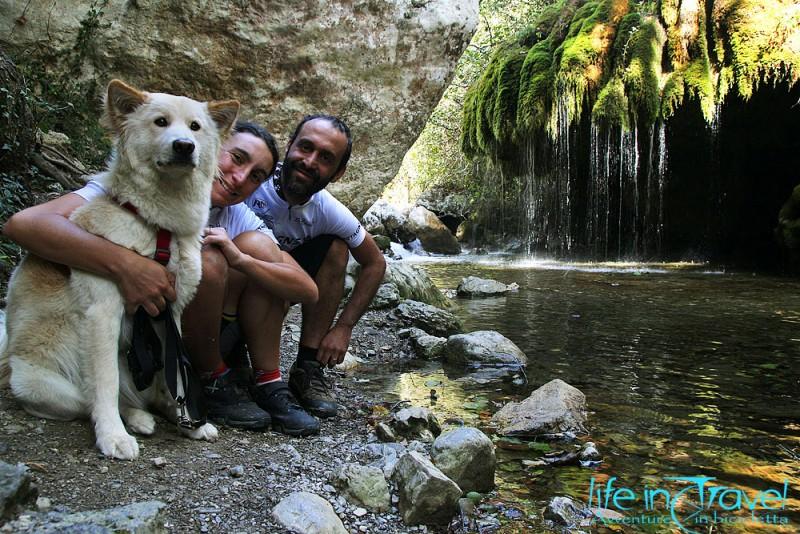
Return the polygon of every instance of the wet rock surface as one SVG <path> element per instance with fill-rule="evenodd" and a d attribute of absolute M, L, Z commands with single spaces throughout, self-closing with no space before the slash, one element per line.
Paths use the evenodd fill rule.
<path fill-rule="evenodd" d="M 394 311 L 395 316 L 407 325 L 419 328 L 431 335 L 441 337 L 449 336 L 460 332 L 462 328 L 460 321 L 451 313 L 436 307 L 421 302 L 410 300 L 406 300 L 399 305 Z"/>
<path fill-rule="evenodd" d="M 508 285 L 494 280 L 478 278 L 474 276 L 470 276 L 463 279 L 458 286 L 456 291 L 458 296 L 471 297 L 485 297 L 502 295 L 511 291 L 515 291 L 519 289 L 519 285 L 515 283 Z"/>
<path fill-rule="evenodd" d="M 493 489 L 496 461 L 494 446 L 489 438 L 478 429 L 469 427 L 462 427 L 443 433 L 434 441 L 431 451 L 432 461 L 441 471 L 455 482 L 465 492 L 487 492 Z"/>
<path fill-rule="evenodd" d="M 559 379 L 554 379 L 532 392 L 530 396 L 520 403 L 510 402 L 493 415 L 492 421 L 498 425 L 498 433 L 502 435 L 528 437 L 543 435 L 586 434 L 586 404 L 584 394 L 576 388 Z"/>
<path fill-rule="evenodd" d="M 516 371 L 527 363 L 527 357 L 513 342 L 498 332 L 494 331 L 476 331 L 471 333 L 453 335 L 448 338 L 444 353 L 448 362 L 461 365 L 472 366 L 488 365 L 495 366 L 506 366 Z"/>

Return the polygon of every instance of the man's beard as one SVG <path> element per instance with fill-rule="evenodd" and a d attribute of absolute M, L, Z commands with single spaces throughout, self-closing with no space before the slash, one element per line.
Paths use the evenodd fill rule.
<path fill-rule="evenodd" d="M 309 198 L 314 194 L 322 190 L 330 182 L 330 178 L 322 179 L 319 173 L 311 169 L 306 168 L 302 163 L 296 164 L 287 159 L 283 163 L 281 170 L 281 188 L 292 196 L 298 198 Z M 302 182 L 293 176 L 295 169 L 300 169 L 308 176 L 313 179 L 311 182 Z"/>

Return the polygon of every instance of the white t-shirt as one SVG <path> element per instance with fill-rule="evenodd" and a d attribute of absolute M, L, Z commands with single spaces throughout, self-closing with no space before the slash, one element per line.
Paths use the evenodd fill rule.
<path fill-rule="evenodd" d="M 317 236 L 328 234 L 334 235 L 345 241 L 350 249 L 358 247 L 364 240 L 366 232 L 356 217 L 340 202 L 324 189 L 316 193 L 304 204 L 292 206 L 278 194 L 276 187 L 280 189 L 280 175 L 281 169 L 280 164 L 272 176 L 244 201 L 252 210 L 273 232 L 279 245 L 283 250 L 290 251 Z"/>
<path fill-rule="evenodd" d="M 221 227 L 225 229 L 229 237 L 233 239 L 245 231 L 258 231 L 270 237 L 274 242 L 278 242 L 271 230 L 243 203 L 233 205 L 224 207 L 211 207 L 209 214 L 208 226 Z M 93 178 L 82 188 L 74 192 L 86 200 L 90 201 L 107 193 L 102 184 Z M 102 179 L 102 174 L 95 177 Z"/>

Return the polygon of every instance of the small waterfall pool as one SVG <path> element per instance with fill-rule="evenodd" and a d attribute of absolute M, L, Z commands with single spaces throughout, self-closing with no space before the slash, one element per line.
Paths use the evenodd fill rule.
<path fill-rule="evenodd" d="M 800 520 L 800 280 L 732 272 L 700 264 L 564 263 L 501 255 L 461 256 L 458 261 L 423 258 L 425 268 L 440 288 L 455 288 L 462 277 L 472 275 L 520 285 L 519 291 L 500 298 L 456 300 L 454 310 L 469 331 L 493 328 L 514 341 L 528 356 L 528 386 L 495 383 L 471 384 L 460 379 L 463 373 L 426 362 L 419 367 L 386 374 L 370 383 L 389 397 L 431 407 L 441 416 L 458 418 L 483 428 L 493 413 L 507 401 L 524 399 L 533 389 L 557 377 L 585 392 L 590 413 L 590 440 L 596 443 L 604 459 L 598 467 L 540 467 L 533 461 L 542 453 L 519 443 L 502 443 L 498 449 L 497 498 L 512 531 L 537 531 L 540 510 L 553 495 L 567 495 L 587 503 L 592 478 L 596 487 L 617 476 L 615 484 L 633 489 L 665 487 L 676 493 L 682 486 L 667 477 L 714 476 L 714 484 L 742 490 L 747 497 L 772 488 L 787 492 L 788 499 L 773 523 L 763 514 L 732 510 L 686 532 L 798 532 Z M 611 530 L 663 532 L 679 528 L 643 522 L 636 525 L 615 525 Z M 669 509 L 635 506 L 625 515 L 669 516 Z M 436 388 L 438 399 L 432 402 L 429 390 Z"/>

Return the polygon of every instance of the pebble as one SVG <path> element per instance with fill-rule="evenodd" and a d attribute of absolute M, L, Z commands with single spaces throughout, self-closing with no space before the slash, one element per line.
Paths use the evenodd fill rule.
<path fill-rule="evenodd" d="M 368 513 L 366 509 L 359 507 L 353 511 L 353 514 L 357 517 L 362 517 Z"/>
<path fill-rule="evenodd" d="M 151 458 L 151 460 L 153 464 L 156 468 L 162 468 L 166 466 L 167 462 L 165 458 L 161 457 L 154 457 L 156 458 Z"/>
<path fill-rule="evenodd" d="M 99 468 L 99 472 L 102 474 L 104 474 L 108 473 L 109 469 L 107 466 L 102 466 Z"/>
<path fill-rule="evenodd" d="M 38 511 L 42 512 L 47 511 L 51 508 L 52 504 L 50 499 L 46 497 L 39 497 L 36 501 L 36 506 Z"/>
<path fill-rule="evenodd" d="M 244 467 L 241 465 L 237 465 L 230 468 L 229 473 L 232 477 L 237 478 L 241 478 L 244 474 Z"/>

